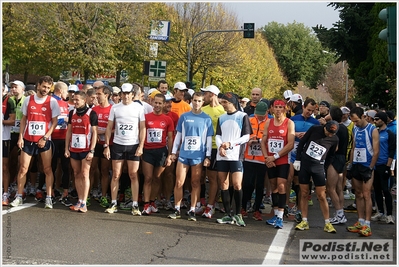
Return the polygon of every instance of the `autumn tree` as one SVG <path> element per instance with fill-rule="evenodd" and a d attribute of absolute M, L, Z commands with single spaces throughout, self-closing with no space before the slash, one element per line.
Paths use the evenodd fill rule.
<path fill-rule="evenodd" d="M 285 75 L 289 83 L 293 86 L 297 85 L 297 81 L 303 81 L 305 85 L 311 88 L 317 88 L 328 66 L 333 60 L 333 56 L 323 52 L 323 47 L 314 34 L 312 34 L 311 29 L 307 27 L 305 27 L 303 23 L 289 23 L 286 25 L 275 22 L 271 22 L 262 28 L 263 35 L 274 50 L 275 55 L 280 67 Z"/>
<path fill-rule="evenodd" d="M 397 5 L 392 3 L 330 3 L 328 6 L 337 10 L 340 14 L 340 21 L 334 24 L 332 28 L 328 29 L 321 25 L 313 28 L 317 35 L 320 41 L 338 56 L 337 62 L 346 60 L 349 65 L 349 77 L 354 80 L 354 85 L 356 89 L 355 101 L 368 105 L 376 103 L 381 107 L 392 109 L 396 109 L 396 92 L 397 82 L 396 78 L 397 72 L 396 63 L 388 63 L 387 46 L 386 42 L 378 38 L 379 32 L 387 25 L 377 17 L 380 10 L 388 6 Z"/>

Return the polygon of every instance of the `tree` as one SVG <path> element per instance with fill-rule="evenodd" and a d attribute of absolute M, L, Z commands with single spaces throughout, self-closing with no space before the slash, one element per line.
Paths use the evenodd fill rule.
<path fill-rule="evenodd" d="M 288 82 L 293 86 L 296 86 L 298 81 L 303 81 L 308 87 L 316 89 L 325 73 L 327 68 L 333 60 L 333 56 L 331 54 L 322 52 L 325 50 L 316 37 L 311 33 L 311 29 L 304 26 L 304 24 L 295 22 L 290 24 L 285 25 L 275 22 L 271 22 L 262 28 L 263 35 L 274 51 L 275 55 L 280 67 L 287 78 Z"/>
<path fill-rule="evenodd" d="M 354 80 L 354 85 L 356 89 L 355 101 L 365 104 L 376 103 L 381 107 L 385 107 L 391 109 L 396 109 L 396 64 L 388 62 L 386 42 L 378 38 L 378 34 L 384 27 L 384 22 L 377 17 L 380 10 L 388 6 L 397 4 L 377 3 L 331 3 L 327 5 L 339 10 L 340 16 L 340 21 L 334 24 L 332 28 L 328 29 L 320 25 L 313 28 L 320 41 L 338 55 L 337 61 L 346 60 L 349 65 L 349 77 Z"/>

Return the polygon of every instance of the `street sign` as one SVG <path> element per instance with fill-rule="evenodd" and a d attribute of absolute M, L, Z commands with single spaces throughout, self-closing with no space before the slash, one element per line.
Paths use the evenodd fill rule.
<path fill-rule="evenodd" d="M 127 76 L 127 71 L 126 70 L 122 70 L 120 74 L 122 78 L 126 78 Z"/>
<path fill-rule="evenodd" d="M 149 73 L 149 78 L 159 78 L 159 80 L 164 79 L 165 79 L 166 75 L 166 61 L 160 61 L 150 60 Z"/>
<path fill-rule="evenodd" d="M 152 20 L 151 23 L 151 25 L 149 37 L 150 40 L 169 41 L 170 23 L 170 21 L 156 20 Z"/>

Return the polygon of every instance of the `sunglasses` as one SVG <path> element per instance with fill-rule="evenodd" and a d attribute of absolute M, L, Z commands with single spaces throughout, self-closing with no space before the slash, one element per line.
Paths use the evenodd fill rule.
<path fill-rule="evenodd" d="M 381 119 L 377 117 L 376 117 L 372 120 L 377 121 Z"/>

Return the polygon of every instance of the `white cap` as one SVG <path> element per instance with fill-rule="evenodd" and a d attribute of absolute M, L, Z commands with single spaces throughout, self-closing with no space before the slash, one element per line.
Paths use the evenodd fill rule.
<path fill-rule="evenodd" d="M 174 97 L 168 94 L 166 94 L 165 97 L 165 101 L 170 101 L 176 98 L 174 98 Z"/>
<path fill-rule="evenodd" d="M 186 87 L 185 83 L 181 82 L 177 82 L 176 84 L 175 82 L 174 89 L 183 90 L 188 90 L 187 85 Z"/>
<path fill-rule="evenodd" d="M 205 88 L 203 89 L 202 87 L 201 91 L 206 92 L 211 92 L 216 95 L 218 95 L 220 92 L 219 88 L 214 85 L 210 85 Z"/>
<path fill-rule="evenodd" d="M 71 85 L 69 85 L 68 90 L 69 91 L 78 92 L 79 90 L 78 86 L 73 84 Z"/>
<path fill-rule="evenodd" d="M 122 83 L 121 90 L 123 92 L 130 92 L 128 93 L 132 92 L 133 86 L 132 84 L 128 83 L 124 83 L 123 85 Z"/>
<path fill-rule="evenodd" d="M 283 95 L 284 97 L 284 99 L 289 99 L 293 94 L 291 90 L 288 90 L 284 91 Z"/>
<path fill-rule="evenodd" d="M 349 114 L 350 113 L 350 109 L 348 107 L 344 106 L 343 106 L 340 108 L 343 114 L 346 115 L 344 114 Z"/>
<path fill-rule="evenodd" d="M 303 99 L 301 95 L 299 94 L 292 94 L 294 95 L 290 96 L 290 98 L 289 102 L 293 102 L 302 103 L 303 101 Z"/>
<path fill-rule="evenodd" d="M 192 96 L 195 92 L 193 89 L 188 89 L 188 93 Z"/>
<path fill-rule="evenodd" d="M 16 80 L 10 83 L 12 84 L 10 85 L 14 84 L 18 85 L 22 87 L 24 89 L 27 87 L 25 85 L 22 81 Z"/>
<path fill-rule="evenodd" d="M 245 97 L 246 98 L 242 98 L 241 101 L 242 102 L 249 102 L 250 100 L 249 99 Z"/>
<path fill-rule="evenodd" d="M 121 91 L 121 89 L 115 86 L 113 87 L 112 88 L 112 94 L 119 94 Z"/>

